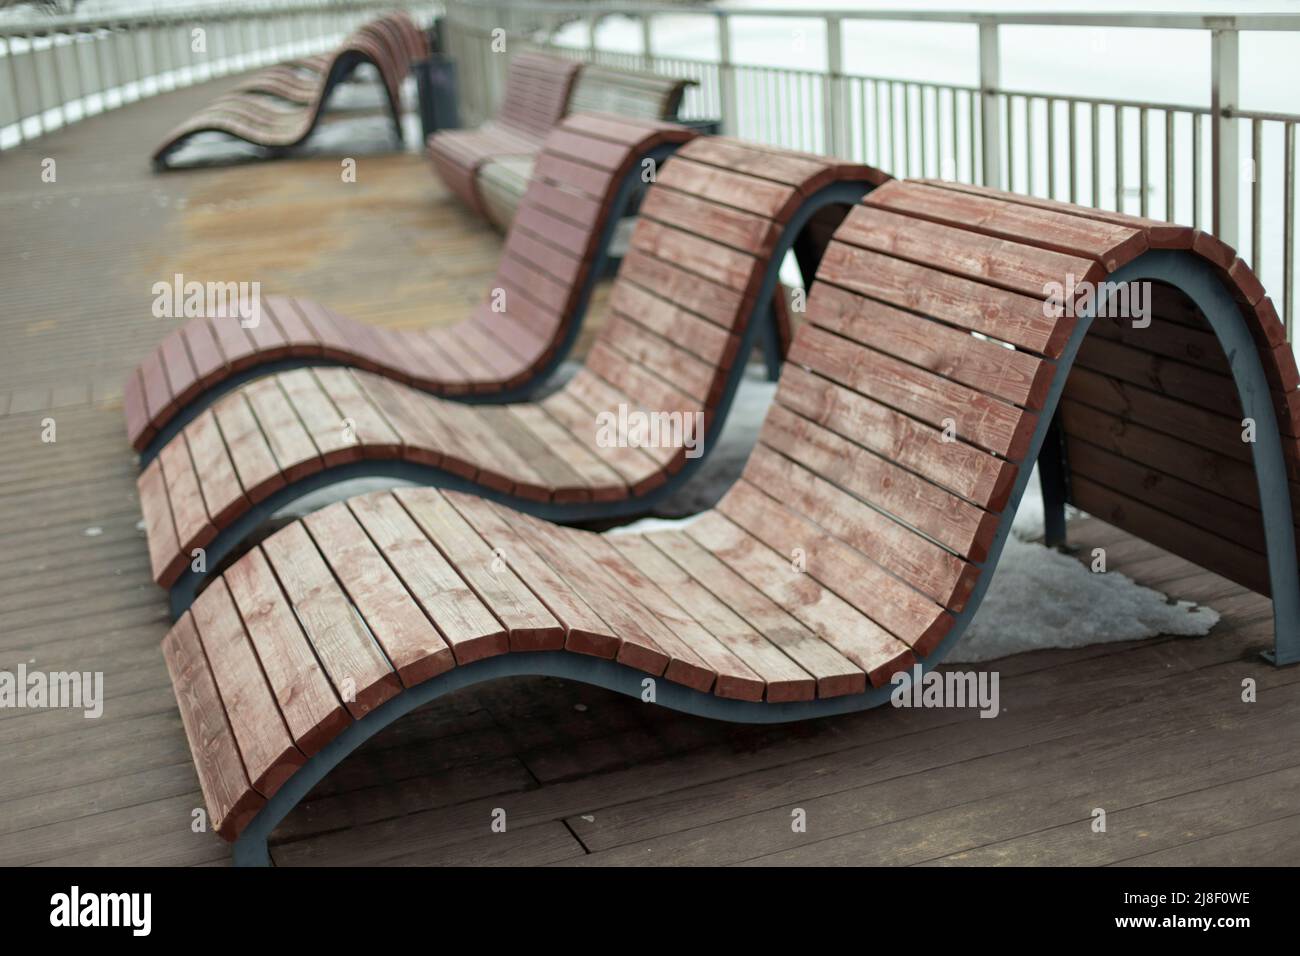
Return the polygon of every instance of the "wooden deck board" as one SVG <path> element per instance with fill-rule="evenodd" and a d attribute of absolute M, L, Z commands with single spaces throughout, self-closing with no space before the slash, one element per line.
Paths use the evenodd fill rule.
<path fill-rule="evenodd" d="M 272 850 L 276 862 L 653 863 L 1300 863 L 1300 670 L 1273 670 L 1255 656 L 1272 641 L 1268 601 L 1107 526 L 1087 521 L 1070 529 L 1075 545 L 1107 547 L 1111 568 L 1218 608 L 1224 617 L 1210 637 L 1040 652 L 998 662 L 1004 715 L 884 709 L 788 727 L 740 727 L 687 717 L 568 681 L 522 678 L 476 687 L 434 703 L 379 735 L 331 775 L 281 829 Z M 0 864 L 225 864 L 230 849 L 212 833 L 191 833 L 191 812 L 203 802 L 159 644 L 167 628 L 164 593 L 152 585 L 120 407 L 124 374 L 178 321 L 150 317 L 151 283 L 177 272 L 199 279 L 259 278 L 267 292 L 312 296 L 343 313 L 390 326 L 449 324 L 463 317 L 489 280 L 500 248 L 496 234 L 461 210 L 416 156 L 362 157 L 357 184 L 341 184 L 336 159 L 318 158 L 152 176 L 140 148 L 236 77 L 114 110 L 0 156 L 0 273 L 0 448 L 0 669 L 103 670 L 105 716 L 91 721 L 70 710 L 0 710 Z M 1109 810 L 1109 834 L 1093 835 L 1087 822 L 1095 805 Z M 59 183 L 41 184 L 39 159 L 57 158 Z M 1259 704 L 1239 703 L 1244 677 L 1260 681 Z M 808 833 L 790 831 L 791 808 L 808 811 Z M 41 419 L 56 418 L 57 443 L 41 443 Z M 507 810 L 507 834 L 489 831 L 495 807 Z"/>

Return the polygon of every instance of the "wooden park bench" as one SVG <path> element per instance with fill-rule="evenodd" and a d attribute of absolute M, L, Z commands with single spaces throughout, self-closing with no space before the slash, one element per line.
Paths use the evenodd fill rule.
<path fill-rule="evenodd" d="M 308 300 L 266 296 L 258 326 L 245 329 L 237 317 L 192 319 L 170 333 L 127 380 L 123 395 L 128 437 L 145 461 L 170 437 L 224 393 L 259 374 L 313 364 L 351 364 L 435 393 L 501 401 L 526 396 L 569 353 L 596 281 L 602 275 L 613 227 L 640 192 L 643 161 L 659 162 L 694 135 L 686 129 L 658 122 L 617 120 L 595 115 L 574 115 L 551 134 L 539 160 L 517 223 L 506 238 L 496 277 L 470 318 L 450 328 L 394 331 L 374 327 L 347 318 Z"/>
<path fill-rule="evenodd" d="M 567 109 L 571 112 L 596 112 L 644 120 L 671 120 L 677 116 L 686 90 L 694 81 L 651 73 L 584 64 L 578 74 Z M 487 156 L 477 169 L 473 184 L 482 214 L 502 232 L 508 230 L 531 177 L 536 157 L 535 153 Z"/>
<path fill-rule="evenodd" d="M 271 832 L 314 785 L 369 737 L 413 709 L 453 690 L 507 675 L 541 674 L 588 682 L 684 711 L 729 720 L 783 722 L 862 709 L 888 700 L 897 672 L 936 664 L 963 634 L 980 605 L 1036 459 L 1050 507 L 1066 500 L 1274 599 L 1276 661 L 1299 661 L 1294 503 L 1300 467 L 1295 421 L 1297 374 L 1277 317 L 1256 278 L 1225 244 L 1192 229 L 946 183 L 891 182 L 875 190 L 843 221 L 824 257 L 772 407 L 742 476 L 717 507 L 677 530 L 605 535 L 558 526 L 479 497 L 427 487 L 378 492 L 334 504 L 278 531 L 234 562 L 176 622 L 163 644 L 212 824 L 234 847 L 236 863 L 266 864 Z M 1151 325 L 1051 307 L 1049 288 L 1073 275 L 1077 282 L 1154 283 Z M 1255 422 L 1254 442 L 1242 442 L 1242 417 Z"/>
<path fill-rule="evenodd" d="M 496 117 L 474 130 L 447 130 L 432 134 L 427 143 L 430 160 L 448 188 L 471 208 L 504 231 L 508 227 L 530 179 L 533 162 L 547 133 L 569 112 L 600 112 L 631 119 L 668 121 L 676 117 L 686 88 L 694 81 L 648 73 L 587 65 L 533 51 L 516 55 L 510 64 L 504 96 Z"/>
<path fill-rule="evenodd" d="M 441 130 L 431 135 L 426 142 L 428 156 L 440 177 L 450 190 L 479 215 L 485 214 L 475 184 L 479 168 L 487 160 L 496 157 L 533 155 L 539 151 L 548 134 L 565 117 L 579 63 L 532 52 L 516 54 L 510 61 L 504 94 L 496 116 L 474 129 Z"/>
<path fill-rule="evenodd" d="M 688 479 L 704 458 L 680 439 L 687 424 L 701 454 L 712 448 L 759 332 L 776 336 L 769 316 L 781 262 L 805 227 L 829 214 L 841 217 L 865 192 L 888 178 L 868 167 L 703 136 L 685 144 L 659 170 L 610 293 L 608 318 L 578 373 L 557 391 L 536 403 L 489 405 L 448 401 L 367 371 L 347 368 L 302 369 L 265 376 L 224 396 L 165 443 L 138 478 L 154 579 L 169 590 L 177 613 L 187 607 L 194 592 L 271 514 L 312 491 L 350 478 L 384 476 L 485 493 L 556 520 L 607 518 L 646 511 Z M 669 415 L 678 439 L 650 448 L 601 441 L 595 422 L 600 411 L 618 416 L 621 408 L 634 415 Z M 515 366 L 511 352 L 531 331 L 514 318 L 485 310 L 474 354 L 489 365 Z M 509 274 L 512 296 L 524 296 L 529 276 Z M 538 261 L 564 264 L 553 247 L 537 247 Z M 194 549 L 204 549 L 204 561 L 195 567 Z"/>
<path fill-rule="evenodd" d="M 407 14 L 396 13 L 365 24 L 332 53 L 317 73 L 285 67 L 272 68 L 213 102 L 170 132 L 152 156 L 155 168 L 167 169 L 171 156 L 194 136 L 209 132 L 223 133 L 254 145 L 281 152 L 305 141 L 316 127 L 331 93 L 363 63 L 373 64 L 379 72 L 397 137 L 401 138 L 401 87 L 411 62 L 428 56 L 426 39 Z"/>

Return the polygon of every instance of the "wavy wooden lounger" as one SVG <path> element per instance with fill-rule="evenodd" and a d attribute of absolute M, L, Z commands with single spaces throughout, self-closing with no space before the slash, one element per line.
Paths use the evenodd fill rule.
<path fill-rule="evenodd" d="M 1224 244 L 1191 229 L 946 184 L 892 182 L 874 191 L 843 222 L 826 252 L 778 391 L 742 478 L 717 507 L 679 530 L 609 536 L 563 528 L 469 495 L 426 488 L 374 493 L 333 505 L 275 533 L 216 579 L 165 637 L 164 648 L 213 826 L 234 845 L 236 863 L 268 863 L 267 839 L 280 821 L 336 764 L 374 733 L 428 700 L 480 681 L 515 674 L 556 675 L 597 684 L 683 711 L 738 721 L 788 721 L 876 706 L 888 698 L 896 671 L 939 662 L 976 614 L 1037 456 L 1049 499 L 1063 496 L 1190 559 L 1273 595 L 1278 662 L 1300 661 L 1292 496 L 1297 460 L 1294 363 L 1258 281 Z M 1077 281 L 1155 282 L 1155 318 L 1148 328 L 1045 308 L 1049 285 Z M 1257 423 L 1256 442 L 1241 443 L 1241 416 Z M 805 553 L 802 572 L 791 566 L 795 548 Z"/>
<path fill-rule="evenodd" d="M 376 372 L 422 389 L 461 398 L 503 401 L 526 396 L 564 359 L 577 334 L 593 288 L 603 273 L 613 228 L 640 192 L 643 162 L 659 162 L 695 135 L 682 127 L 650 121 L 628 121 L 593 114 L 571 116 L 549 138 L 517 223 L 506 238 L 497 274 L 487 294 L 469 319 L 451 328 L 392 331 L 351 320 L 309 300 L 270 296 L 262 301 L 262 319 L 257 328 L 242 329 L 239 318 L 194 318 L 167 336 L 126 381 L 124 404 L 129 439 L 147 464 L 162 445 L 221 395 L 256 376 L 305 365 L 346 364 Z"/>
<path fill-rule="evenodd" d="M 595 112 L 646 120 L 672 120 L 676 117 L 687 87 L 694 84 L 693 80 L 586 64 L 582 66 L 573 87 L 566 109 L 566 113 Z M 532 176 L 540 144 L 525 153 L 492 153 L 489 141 L 480 141 L 480 150 L 472 153 L 472 207 L 480 210 L 493 225 L 503 232 L 508 230 Z M 432 136 L 431 146 L 440 144 L 444 136 L 457 137 L 458 132 Z M 431 151 L 437 169 L 445 169 L 436 151 Z M 464 182 L 462 174 L 456 171 L 448 183 Z"/>
<path fill-rule="evenodd" d="M 610 296 L 611 314 L 578 374 L 557 392 L 536 403 L 488 406 L 447 401 L 367 372 L 340 368 L 304 369 L 264 377 L 224 397 L 166 443 L 138 482 L 155 581 L 170 590 L 175 614 L 187 608 L 197 587 L 274 512 L 322 487 L 356 477 L 395 477 L 489 495 L 558 521 L 640 514 L 684 482 L 712 448 L 760 330 L 774 337 L 768 316 L 780 264 L 800 234 L 839 218 L 885 176 L 866 167 L 719 139 L 699 137 L 661 166 L 657 182 L 649 190 Z M 597 427 L 598 414 L 675 416 L 678 431 L 651 449 L 603 441 Z M 512 361 L 503 349 L 521 334 L 515 325 L 500 325 L 501 361 Z M 699 445 L 696 452 L 680 443 L 682 424 L 691 426 Z M 205 548 L 204 564 L 196 569 L 191 556 Z M 806 275 L 816 268 L 805 249 Z"/>
<path fill-rule="evenodd" d="M 567 113 L 572 90 L 580 65 L 576 62 L 531 52 L 516 54 L 510 61 L 505 90 L 496 117 L 475 129 L 443 130 L 432 134 L 426 142 L 427 153 L 435 169 L 447 187 L 477 214 L 487 216 L 475 183 L 480 166 L 491 159 L 514 156 L 529 156 L 538 153 L 542 143 Z"/>
<path fill-rule="evenodd" d="M 427 40 L 406 13 L 395 13 L 362 26 L 332 53 L 328 64 L 316 77 L 291 76 L 282 70 L 261 75 L 233 93 L 226 94 L 171 131 L 155 151 L 152 158 L 156 169 L 166 169 L 170 156 L 196 134 L 218 131 L 260 147 L 276 150 L 288 149 L 301 143 L 313 132 L 333 89 L 363 63 L 372 63 L 380 73 L 397 137 L 401 139 L 401 85 L 412 60 L 427 57 Z"/>

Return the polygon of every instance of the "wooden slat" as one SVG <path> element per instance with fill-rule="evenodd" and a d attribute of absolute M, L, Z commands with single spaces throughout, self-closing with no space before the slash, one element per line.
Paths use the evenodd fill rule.
<path fill-rule="evenodd" d="M 944 441 L 940 431 L 922 424 L 866 396 L 835 384 L 787 363 L 777 393 L 778 402 L 814 422 L 854 441 L 983 507 L 998 511 L 1006 504 L 1018 467 L 960 441 Z"/>
<path fill-rule="evenodd" d="M 833 651 L 821 646 L 809 631 L 701 545 L 681 531 L 655 531 L 644 536 L 676 569 L 657 563 L 655 573 L 661 582 L 674 585 L 673 594 L 680 594 L 694 615 L 765 683 L 764 698 L 771 703 L 814 699 L 823 684 L 832 690 L 856 684 L 855 668 Z"/>
<path fill-rule="evenodd" d="M 502 517 L 489 502 L 462 494 L 448 493 L 444 496 L 493 550 L 495 556 L 518 575 L 565 629 L 565 647 L 573 651 L 613 659 L 618 653 L 622 641 L 609 625 L 573 589 L 556 571 L 549 560 L 535 551 Z"/>
<path fill-rule="evenodd" d="M 1095 259 L 1059 253 L 1027 242 L 1011 241 L 866 205 L 858 205 L 851 210 L 835 234 L 837 240 L 915 263 L 938 268 L 1033 297 L 1043 297 L 1048 283 L 1067 284 L 1070 277 L 1078 284 L 1097 282 L 1106 275 L 1105 269 Z"/>
<path fill-rule="evenodd" d="M 371 541 L 344 502 L 338 502 L 305 517 L 303 523 L 325 560 L 405 686 L 413 686 L 451 668 L 456 663 L 451 649 Z"/>
<path fill-rule="evenodd" d="M 657 180 L 668 188 L 706 200 L 710 203 L 756 213 L 764 219 L 780 222 L 786 222 L 800 204 L 802 197 L 793 186 L 740 172 L 724 166 L 697 163 L 680 151 L 664 164 Z"/>
<path fill-rule="evenodd" d="M 807 318 L 815 325 L 1001 399 L 1037 410 L 1043 407 L 1055 368 L 1050 363 L 1031 354 L 1008 349 L 996 343 L 868 298 L 858 296 L 825 282 L 818 282 L 808 303 Z"/>
<path fill-rule="evenodd" d="M 213 412 L 208 408 L 186 426 L 183 435 L 192 456 L 194 469 L 207 510 L 213 524 L 219 529 L 227 527 L 248 505 Z"/>
<path fill-rule="evenodd" d="M 209 519 L 190 456 L 189 446 L 182 436 L 163 447 L 158 456 L 166 485 L 166 494 L 172 510 L 178 545 L 187 554 L 191 549 L 204 547 L 216 537 L 217 530 Z"/>
<path fill-rule="evenodd" d="M 291 483 L 306 475 L 322 469 L 323 465 L 316 446 L 299 419 L 282 388 L 278 375 L 255 380 L 243 389 L 285 481 Z"/>
<path fill-rule="evenodd" d="M 342 421 L 353 423 L 356 440 L 364 457 L 386 458 L 401 457 L 402 441 L 357 383 L 357 373 L 350 369 L 334 368 L 317 368 L 312 371 L 319 385 L 342 415 Z"/>
<path fill-rule="evenodd" d="M 1180 478 L 1127 459 L 1084 441 L 1072 439 L 1068 442 L 1067 453 L 1071 476 L 1083 476 L 1151 506 L 1262 554 L 1266 552 L 1264 524 L 1259 509 L 1208 491 Z"/>
<path fill-rule="evenodd" d="M 895 515 L 902 523 L 915 528 L 951 550 L 976 562 L 985 560 L 998 523 L 997 514 L 978 507 L 906 470 L 887 458 L 873 454 L 778 404 L 771 407 L 760 433 L 760 442 L 866 501 L 876 509 Z"/>
<path fill-rule="evenodd" d="M 266 539 L 262 548 L 335 690 L 354 718 L 358 719 L 401 691 L 402 682 L 331 573 L 303 525 L 295 522 Z"/>
<path fill-rule="evenodd" d="M 266 800 L 253 789 L 244 768 L 236 743 L 207 663 L 190 613 L 186 611 L 164 638 L 162 648 L 208 811 L 211 827 L 225 839 L 232 840 L 265 804 Z"/>
<path fill-rule="evenodd" d="M 835 241 L 830 242 L 818 270 L 818 278 L 870 297 L 980 333 L 1053 358 L 1059 357 L 1077 321 L 1074 317 L 1050 318 L 1045 314 L 1043 297 L 1030 297 Z"/>
<path fill-rule="evenodd" d="M 775 550 L 799 548 L 803 554 L 804 573 L 808 574 L 876 622 L 886 631 L 921 655 L 929 654 L 952 627 L 953 620 L 939 606 L 833 536 L 781 506 L 748 481 L 735 484 L 716 509 L 753 537 Z"/>
<path fill-rule="evenodd" d="M 1197 528 L 1183 520 L 1154 508 L 1143 502 L 1116 492 L 1081 476 L 1076 476 L 1070 487 L 1070 500 L 1080 508 L 1104 521 L 1136 534 L 1166 550 L 1187 558 L 1203 567 L 1264 595 L 1271 594 L 1267 558 L 1234 542 Z"/>
<path fill-rule="evenodd" d="M 820 677 L 818 688 L 821 696 L 863 692 L 867 681 L 873 686 L 881 686 L 895 670 L 912 665 L 914 658 L 909 648 L 849 604 L 820 585 L 807 574 L 796 572 L 785 558 L 770 550 L 715 511 L 706 513 L 687 527 L 687 534 L 706 547 L 816 634 L 823 651 L 834 651 L 852 665 L 841 669 L 836 678 Z"/>
<path fill-rule="evenodd" d="M 255 789 L 269 799 L 307 760 L 294 744 L 224 581 L 218 578 L 194 600 L 190 613 L 206 654 L 208 663 L 247 772 Z"/>
<path fill-rule="evenodd" d="M 955 611 L 961 610 L 974 585 L 977 569 L 960 558 L 883 514 L 862 506 L 861 502 L 801 465 L 761 446 L 750 456 L 744 475 L 759 487 L 780 488 L 783 501 L 874 560 L 938 603 Z"/>
<path fill-rule="evenodd" d="M 1018 242 L 1028 242 L 1060 253 L 1097 259 L 1110 273 L 1149 248 L 1145 230 L 1103 222 L 1074 214 L 1039 209 L 989 196 L 974 195 L 927 185 L 894 181 L 875 191 L 864 200 L 866 204 L 921 218 L 952 224 L 983 234 Z"/>
<path fill-rule="evenodd" d="M 646 218 L 640 218 L 634 228 L 630 242 L 632 248 L 721 284 L 742 294 L 752 293 L 757 263 L 752 255 L 720 245 L 707 238 Z"/>
<path fill-rule="evenodd" d="M 352 720 L 332 687 L 260 548 L 256 547 L 226 569 L 222 578 L 238 611 L 295 744 L 309 758 L 341 732 Z"/>
<path fill-rule="evenodd" d="M 752 629 L 677 566 L 640 534 L 613 534 L 602 537 L 606 545 L 617 550 L 638 575 L 656 586 L 660 596 L 655 603 L 643 596 L 641 603 L 652 606 L 691 648 L 714 676 L 713 691 L 719 697 L 756 701 L 763 699 L 765 683 L 741 657 L 747 651 L 754 657 L 762 657 L 764 651 L 781 659 L 779 667 L 787 670 L 790 664 Z M 757 645 L 758 652 L 748 650 Z M 731 648 L 737 645 L 741 654 Z"/>
<path fill-rule="evenodd" d="M 654 675 L 664 674 L 677 652 L 679 682 L 706 689 L 712 684 L 712 674 L 704 674 L 696 658 L 654 614 L 643 606 L 617 575 L 590 554 L 577 539 L 584 533 L 566 529 L 499 507 L 497 512 L 526 543 L 566 580 L 574 592 L 603 619 L 620 642 L 615 660 Z M 706 678 L 703 688 L 697 685 Z"/>
<path fill-rule="evenodd" d="M 419 528 L 394 497 L 386 493 L 375 493 L 351 499 L 347 506 L 399 577 L 411 596 L 437 628 L 440 635 L 454 653 L 456 662 L 463 664 L 509 651 L 509 636 L 505 627 L 493 615 Z"/>
<path fill-rule="evenodd" d="M 155 582 L 164 587 L 169 587 L 181 573 L 188 560 L 180 550 L 160 462 L 155 459 L 146 467 L 137 480 L 138 495 L 144 523 L 152 576 Z"/>
<path fill-rule="evenodd" d="M 805 327 L 791 346 L 790 361 L 803 365 L 941 429 L 950 421 L 955 427 L 955 437 L 994 452 L 1013 461 L 1021 461 L 1028 450 L 1037 420 L 1036 415 L 944 378 L 870 350 L 845 348 L 842 339 L 814 327 Z"/>
<path fill-rule="evenodd" d="M 396 489 L 394 496 L 451 565 L 492 613 L 508 630 L 511 650 L 520 651 L 559 649 L 565 645 L 565 627 L 509 567 L 503 556 L 504 552 L 498 552 L 480 536 L 441 493 L 433 489 Z"/>
<path fill-rule="evenodd" d="M 246 496 L 253 503 L 260 502 L 286 484 L 276 461 L 243 394 L 236 392 L 221 398 L 213 407 L 213 412 L 224 439 L 234 469 Z"/>
<path fill-rule="evenodd" d="M 355 430 L 349 431 L 344 427 L 343 416 L 321 388 L 311 369 L 304 368 L 282 373 L 276 376 L 298 418 L 315 445 L 325 468 L 360 459 L 362 454 Z"/>

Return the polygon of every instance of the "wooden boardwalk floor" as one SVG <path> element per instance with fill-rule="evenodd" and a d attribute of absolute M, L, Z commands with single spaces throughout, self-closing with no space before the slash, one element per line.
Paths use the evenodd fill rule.
<path fill-rule="evenodd" d="M 279 864 L 432 863 L 736 864 L 1109 863 L 1247 864 L 1300 863 L 1300 668 L 1275 670 L 1256 656 L 1272 642 L 1269 602 L 1102 524 L 1088 521 L 1071 528 L 1076 544 L 1107 547 L 1111 566 L 1151 586 L 1214 605 L 1224 616 L 1210 637 L 1034 653 L 1000 661 L 1002 716 L 984 721 L 971 712 L 887 709 L 785 727 L 738 727 L 690 718 L 560 679 L 515 679 L 474 688 L 433 704 L 378 736 L 328 778 L 278 833 L 273 855 Z M 171 324 L 150 316 L 151 285 L 178 272 L 193 280 L 260 280 L 265 290 L 312 295 L 356 317 L 393 326 L 453 321 L 486 286 L 500 241 L 451 202 L 416 155 L 360 158 L 356 184 L 342 184 L 336 156 L 154 176 L 144 157 L 166 128 L 234 80 L 223 80 L 85 121 L 0 157 L 0 616 L 0 669 L 103 671 L 106 703 L 99 720 L 66 710 L 0 710 L 0 864 L 224 864 L 229 847 L 189 825 L 202 800 L 158 644 L 168 625 L 164 595 L 152 585 L 120 407 L 120 381 Z M 1245 678 L 1258 681 L 1258 703 L 1240 700 Z M 1107 810 L 1107 833 L 1091 832 L 1094 808 Z M 56 160 L 57 183 L 42 183 L 41 162 Z M 40 441 L 45 417 L 56 420 L 57 442 Z M 508 816 L 504 835 L 489 830 L 498 807 Z M 806 811 L 806 833 L 790 827 L 794 808 Z"/>

